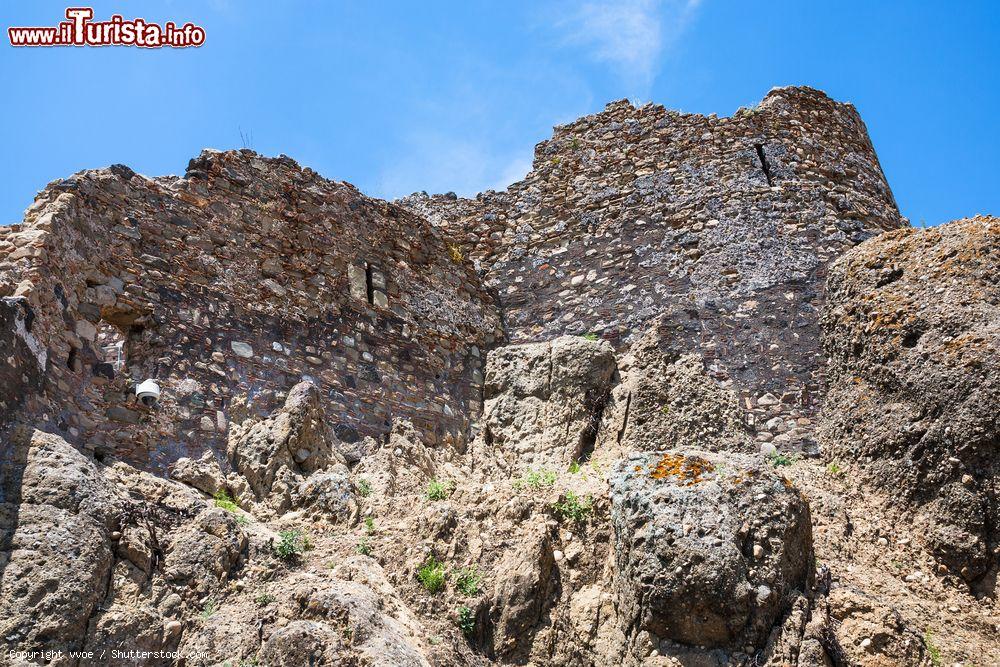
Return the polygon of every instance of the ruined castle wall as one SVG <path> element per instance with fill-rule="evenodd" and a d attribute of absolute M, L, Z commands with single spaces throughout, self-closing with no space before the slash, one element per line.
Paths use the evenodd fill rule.
<path fill-rule="evenodd" d="M 52 184 L 40 194 L 22 222 L 0 236 L 0 294 L 30 310 L 32 335 L 44 353 L 44 387 L 24 376 L 13 390 L 27 417 L 42 420 L 83 447 L 118 455 L 146 467 L 161 467 L 181 456 L 224 447 L 229 420 L 274 409 L 291 386 L 308 376 L 321 387 L 337 436 L 347 441 L 387 432 L 393 419 L 410 417 L 432 442 L 464 441 L 480 403 L 484 352 L 501 334 L 496 306 L 470 265 L 454 258 L 440 235 L 425 221 L 399 207 L 365 197 L 350 185 L 329 181 L 285 158 L 265 159 L 249 151 L 222 153 L 207 151 L 191 162 L 185 177 L 145 178 L 122 166 L 86 172 Z M 152 410 L 135 402 L 133 384 L 154 377 L 162 387 L 161 402 Z"/>
<path fill-rule="evenodd" d="M 721 382 L 740 390 L 749 418 L 756 421 L 758 440 L 794 444 L 805 435 L 824 383 L 817 322 L 828 262 L 878 232 L 904 225 L 865 128 L 855 109 L 807 87 L 772 90 L 755 109 L 742 109 L 730 118 L 677 113 L 652 104 L 636 108 L 626 101 L 611 103 L 605 111 L 556 128 L 552 138 L 536 146 L 533 171 L 505 192 L 488 192 L 470 200 L 448 195 L 407 197 L 401 202 L 446 230 L 485 273 L 488 286 L 497 289 L 512 341 L 545 340 L 561 334 L 596 334 L 624 348 L 649 320 L 662 314 L 675 329 L 679 346 L 703 355 L 708 370 Z"/>

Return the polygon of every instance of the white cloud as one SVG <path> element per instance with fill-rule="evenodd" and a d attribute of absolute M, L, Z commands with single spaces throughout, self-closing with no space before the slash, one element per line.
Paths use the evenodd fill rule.
<path fill-rule="evenodd" d="M 701 0 L 602 0 L 585 3 L 568 18 L 557 21 L 557 27 L 564 33 L 566 43 L 587 48 L 592 59 L 609 64 L 621 78 L 632 97 L 646 97 L 659 70 L 663 53 L 674 45 L 687 28 Z"/>

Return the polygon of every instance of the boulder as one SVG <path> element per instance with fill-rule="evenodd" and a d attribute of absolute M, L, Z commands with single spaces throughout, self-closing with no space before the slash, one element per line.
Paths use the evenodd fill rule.
<path fill-rule="evenodd" d="M 0 635 L 7 646 L 23 650 L 79 650 L 83 644 L 89 620 L 107 595 L 113 562 L 111 535 L 122 504 L 103 480 L 97 464 L 56 435 L 20 428 L 13 436 L 0 461 L 0 595 Z"/>
<path fill-rule="evenodd" d="M 1000 390 L 1000 276 L 1000 218 L 981 217 L 954 222 L 921 231 L 906 229 L 873 238 L 839 259 L 830 271 L 827 303 L 822 320 L 831 386 L 825 405 L 819 435 L 827 458 L 861 463 L 874 488 L 892 490 L 891 499 L 905 511 L 915 511 L 918 532 L 941 563 L 971 582 L 982 576 L 996 559 L 997 491 L 1000 486 L 1000 422 L 997 418 Z"/>
<path fill-rule="evenodd" d="M 556 586 L 551 530 L 542 522 L 536 522 L 528 527 L 515 549 L 504 556 L 496 571 L 502 575 L 497 581 L 490 608 L 492 631 L 490 645 L 491 653 L 498 657 L 513 660 L 526 658 L 525 653 L 530 649 L 534 633 L 532 631 L 541 621 L 544 613 L 553 602 L 552 595 Z"/>
<path fill-rule="evenodd" d="M 172 478 L 210 495 L 226 489 L 225 479 L 213 452 L 208 450 L 199 459 L 192 459 L 185 457 L 179 459 L 171 465 L 169 471 Z"/>
<path fill-rule="evenodd" d="M 233 468 L 243 479 L 252 499 L 279 514 L 288 510 L 292 506 L 294 492 L 306 476 L 335 464 L 345 464 L 344 460 L 334 447 L 335 437 L 327 426 L 319 389 L 312 382 L 301 382 L 291 389 L 283 406 L 265 419 L 256 422 L 249 420 L 231 427 L 227 447 L 227 454 Z"/>
<path fill-rule="evenodd" d="M 359 503 L 352 489 L 352 484 L 348 476 L 341 472 L 319 472 L 310 476 L 298 485 L 295 492 L 294 502 L 295 506 L 305 508 L 312 514 L 326 519 L 332 522 L 353 525 L 357 520 L 359 512 Z"/>
<path fill-rule="evenodd" d="M 614 532 L 614 556 L 617 567 L 615 593 L 622 624 L 636 634 L 647 632 L 653 637 L 701 647 L 745 650 L 760 647 L 796 592 L 808 590 L 813 571 L 810 511 L 800 492 L 758 457 L 677 450 L 630 453 L 610 473 L 611 516 Z"/>
<path fill-rule="evenodd" d="M 191 598 L 200 598 L 216 590 L 229 579 L 231 573 L 242 561 L 247 545 L 247 539 L 233 514 L 221 508 L 213 507 L 201 512 L 190 524 L 182 526 L 169 535 L 165 550 L 165 565 L 163 576 L 175 589 Z"/>
<path fill-rule="evenodd" d="M 620 382 L 614 389 L 604 413 L 598 447 L 602 449 L 619 445 L 626 451 L 654 451 L 678 447 L 714 451 L 754 451 L 751 436 L 734 392 L 719 385 L 706 374 L 701 358 L 692 354 L 681 354 L 672 344 L 671 329 L 658 319 L 632 347 L 619 364 Z"/>
<path fill-rule="evenodd" d="M 580 337 L 564 336 L 549 342 L 506 346 L 494 350 L 487 355 L 484 397 L 483 432 L 477 445 L 502 462 L 506 470 L 515 472 L 521 467 L 547 467 L 563 469 L 593 447 L 602 413 L 616 368 L 615 355 L 607 341 L 593 341 Z"/>

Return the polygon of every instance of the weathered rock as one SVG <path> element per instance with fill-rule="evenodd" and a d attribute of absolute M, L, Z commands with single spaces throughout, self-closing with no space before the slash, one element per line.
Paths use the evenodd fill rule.
<path fill-rule="evenodd" d="M 181 458 L 171 465 L 169 471 L 172 478 L 193 487 L 210 495 L 226 490 L 226 483 L 220 467 L 212 451 L 206 451 L 199 459 Z"/>
<path fill-rule="evenodd" d="M 678 352 L 671 342 L 673 331 L 663 319 L 658 319 L 619 363 L 621 381 L 614 389 L 604 415 L 598 447 L 604 448 L 619 445 L 626 451 L 654 451 L 672 448 L 688 448 L 712 451 L 753 451 L 752 441 L 734 393 L 719 386 L 705 373 L 702 361 L 698 356 Z"/>
<path fill-rule="evenodd" d="M 312 621 L 297 620 L 289 623 L 272 634 L 261 648 L 260 655 L 265 664 L 283 667 L 296 667 L 302 665 L 331 665 L 344 664 L 341 658 L 347 651 L 347 640 L 343 635 L 327 625 Z"/>
<path fill-rule="evenodd" d="M 492 631 L 490 639 L 490 650 L 493 655 L 517 663 L 525 658 L 524 652 L 531 646 L 533 628 L 540 623 L 542 616 L 552 602 L 551 595 L 556 584 L 554 579 L 555 567 L 552 550 L 552 533 L 544 523 L 529 525 L 518 545 L 497 568 L 504 576 L 497 581 L 490 608 Z"/>
<path fill-rule="evenodd" d="M 841 661 L 845 664 L 876 667 L 884 665 L 903 665 L 921 667 L 933 665 L 920 632 L 906 625 L 897 611 L 889 605 L 875 597 L 852 589 L 840 587 L 831 590 L 828 599 L 829 626 L 835 638 Z"/>
<path fill-rule="evenodd" d="M 1000 400 L 1000 275 L 1000 219 L 973 218 L 921 231 L 901 230 L 867 242 L 835 263 L 829 279 L 829 302 L 823 316 L 824 344 L 830 359 L 831 389 L 827 399 L 821 433 L 828 458 L 861 462 L 875 488 L 892 489 L 892 497 L 906 509 L 916 509 L 920 531 L 933 553 L 947 566 L 970 581 L 980 577 L 996 559 L 998 485 L 1000 481 L 1000 424 L 995 417 Z"/>
<path fill-rule="evenodd" d="M 107 593 L 113 562 L 111 536 L 121 504 L 101 477 L 97 465 L 57 436 L 22 428 L 10 439 L 9 448 L 0 454 L 0 564 L 0 634 L 6 646 L 24 650 L 78 650 L 83 646 L 89 620 Z"/>
<path fill-rule="evenodd" d="M 502 347 L 490 352 L 487 358 L 482 443 L 476 445 L 503 462 L 508 472 L 530 466 L 562 469 L 593 448 L 602 412 L 616 367 L 613 351 L 609 344 L 571 336 L 563 336 L 550 342 Z"/>
<path fill-rule="evenodd" d="M 247 421 L 231 430 L 227 452 L 234 470 L 244 477 L 255 501 L 266 505 L 279 514 L 291 507 L 295 490 L 305 477 L 336 463 L 344 464 L 343 459 L 334 447 L 334 438 L 326 422 L 321 398 L 317 387 L 308 381 L 297 384 L 290 392 L 283 407 L 267 418 L 258 422 Z"/>
<path fill-rule="evenodd" d="M 611 516 L 615 532 L 616 594 L 622 622 L 636 634 L 645 631 L 656 637 L 702 647 L 735 649 L 762 644 L 795 591 L 808 591 L 813 565 L 809 508 L 799 492 L 756 457 L 684 451 L 629 454 L 611 473 Z"/>
<path fill-rule="evenodd" d="M 359 510 L 358 501 L 353 492 L 350 479 L 346 474 L 338 472 L 318 472 L 305 479 L 296 489 L 294 499 L 295 506 L 307 508 L 310 512 L 332 521 L 352 525 L 356 522 Z"/>
<path fill-rule="evenodd" d="M 165 559 L 164 578 L 180 592 L 193 598 L 200 598 L 216 590 L 227 581 L 231 573 L 241 562 L 247 545 L 247 539 L 232 513 L 220 508 L 208 508 L 197 516 L 191 525 L 184 526 L 171 535 L 169 541 L 165 546 Z"/>

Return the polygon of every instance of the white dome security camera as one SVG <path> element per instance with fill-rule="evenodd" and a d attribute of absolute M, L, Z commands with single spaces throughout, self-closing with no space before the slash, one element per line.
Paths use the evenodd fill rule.
<path fill-rule="evenodd" d="M 138 399 L 147 407 L 152 407 L 158 400 L 160 396 L 160 387 L 153 379 L 147 379 L 135 387 L 135 393 Z"/>

